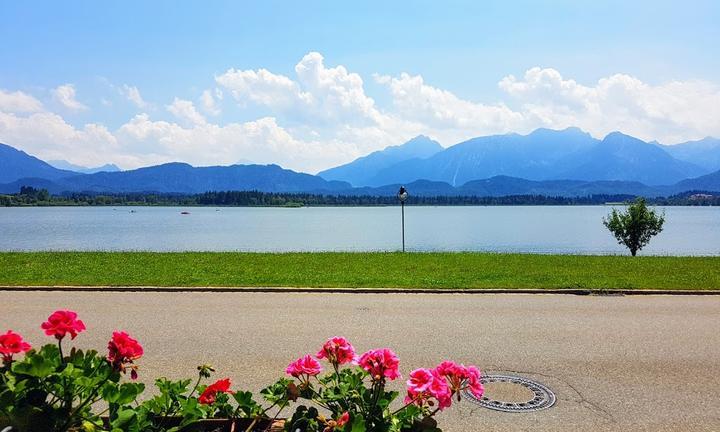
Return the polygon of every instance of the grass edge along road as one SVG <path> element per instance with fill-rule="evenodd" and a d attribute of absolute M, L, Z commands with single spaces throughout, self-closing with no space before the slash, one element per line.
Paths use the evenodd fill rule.
<path fill-rule="evenodd" d="M 173 253 L 130 252 L 1 252 L 0 257 L 0 286 L 80 286 L 237 287 L 382 288 L 475 289 L 628 289 L 711 290 L 720 289 L 720 257 L 610 256 L 468 253 L 268 253 L 183 252 Z"/>

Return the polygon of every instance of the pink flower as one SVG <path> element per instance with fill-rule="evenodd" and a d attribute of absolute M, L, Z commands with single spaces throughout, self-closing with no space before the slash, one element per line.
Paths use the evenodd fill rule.
<path fill-rule="evenodd" d="M 45 330 L 46 335 L 53 336 L 59 340 L 61 340 L 69 333 L 73 339 L 86 328 L 83 321 L 77 319 L 77 313 L 69 310 L 59 310 L 51 314 L 46 322 L 42 323 L 41 328 Z"/>
<path fill-rule="evenodd" d="M 450 406 L 452 397 L 445 378 L 439 375 L 436 371 L 427 369 L 418 369 L 410 373 L 410 378 L 407 383 L 408 387 L 407 395 L 405 399 L 405 404 L 413 403 L 421 407 L 424 403 L 432 404 L 429 399 L 433 398 L 437 400 L 439 408 L 443 409 Z"/>
<path fill-rule="evenodd" d="M 373 380 L 382 380 L 386 378 L 392 380 L 400 377 L 399 368 L 399 360 L 395 353 L 387 348 L 379 349 L 371 350 L 363 354 L 358 361 L 358 364 L 361 368 L 370 373 Z"/>
<path fill-rule="evenodd" d="M 455 393 L 458 393 L 464 390 L 469 389 L 472 394 L 477 397 L 481 397 L 484 391 L 482 384 L 480 381 L 481 373 L 477 367 L 473 366 L 466 367 L 461 364 L 457 364 L 451 361 L 445 361 L 438 365 L 435 370 L 438 375 L 446 378 L 451 391 Z"/>
<path fill-rule="evenodd" d="M 125 373 L 127 369 L 131 369 L 131 379 L 137 379 L 137 368 L 134 364 L 134 360 L 140 359 L 144 352 L 142 346 L 126 332 L 117 332 L 113 332 L 112 338 L 108 343 L 108 354 L 107 359 L 117 371 Z"/>
<path fill-rule="evenodd" d="M 429 388 L 433 381 L 433 375 L 431 370 L 425 368 L 421 368 L 415 370 L 410 373 L 409 378 L 407 382 L 408 389 L 413 391 L 419 393 L 423 392 Z"/>
<path fill-rule="evenodd" d="M 484 388 L 480 380 L 481 378 L 481 374 L 480 370 L 476 367 L 471 365 L 467 367 L 468 375 L 468 389 L 475 397 L 479 398 L 483 396 L 484 392 Z"/>
<path fill-rule="evenodd" d="M 348 423 L 349 419 L 349 414 L 346 410 L 337 421 L 336 424 L 337 427 L 341 427 Z"/>
<path fill-rule="evenodd" d="M 452 394 L 446 380 L 435 371 L 433 371 L 433 381 L 428 389 L 428 393 L 438 401 L 438 405 L 441 410 L 445 408 L 450 407 L 452 402 Z"/>
<path fill-rule="evenodd" d="M 355 360 L 355 352 L 353 346 L 343 337 L 333 337 L 325 342 L 325 343 L 316 355 L 317 359 L 327 359 L 331 364 L 340 365 L 350 363 Z"/>
<path fill-rule="evenodd" d="M 214 403 L 216 399 L 217 393 L 226 393 L 231 394 L 234 392 L 230 391 L 231 383 L 230 378 L 226 378 L 217 381 L 206 388 L 202 393 L 198 399 L 199 403 L 202 404 L 209 405 Z"/>
<path fill-rule="evenodd" d="M 22 336 L 9 329 L 6 334 L 0 334 L 0 354 L 2 355 L 4 363 L 10 363 L 14 354 L 17 354 L 22 352 L 26 352 L 31 349 L 31 345 L 23 340 Z"/>
<path fill-rule="evenodd" d="M 297 378 L 304 376 L 305 378 L 318 375 L 322 370 L 320 363 L 310 355 L 305 356 L 300 358 L 289 364 L 286 370 L 287 374 Z"/>

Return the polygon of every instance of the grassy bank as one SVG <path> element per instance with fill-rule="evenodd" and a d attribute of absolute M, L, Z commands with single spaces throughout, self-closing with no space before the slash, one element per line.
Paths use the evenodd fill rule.
<path fill-rule="evenodd" d="M 489 288 L 532 288 L 547 289 L 570 288 L 609 289 L 720 289 L 720 257 L 647 257 L 458 253 L 297 253 L 275 254 L 253 253 L 156 253 L 43 252 L 39 253 L 0 253 L 0 285 L 32 285 L 189 286 L 269 286 L 324 287 Z"/>

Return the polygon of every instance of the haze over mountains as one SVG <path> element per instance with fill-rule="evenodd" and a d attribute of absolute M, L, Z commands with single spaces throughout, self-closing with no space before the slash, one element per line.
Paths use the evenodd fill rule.
<path fill-rule="evenodd" d="M 392 195 L 402 183 L 415 195 L 466 195 L 489 196 L 518 195 L 583 196 L 595 194 L 620 194 L 658 196 L 696 190 L 720 192 L 720 140 L 712 138 L 670 146 L 646 142 L 615 131 L 599 141 L 576 127 L 563 130 L 539 129 L 527 135 L 509 134 L 474 138 L 447 148 L 425 136 L 419 136 L 403 144 L 372 153 L 347 164 L 312 175 L 284 169 L 276 165 L 241 165 L 206 167 L 193 167 L 184 163 L 172 163 L 120 172 L 113 164 L 90 170 L 61 161 L 54 162 L 60 169 L 14 148 L 0 144 L 0 193 L 16 193 L 22 185 L 46 188 L 52 193 L 73 192 L 112 193 L 149 192 L 190 194 L 216 190 L 257 190 L 267 192 L 307 192 L 311 193 Z"/>
<path fill-rule="evenodd" d="M 120 168 L 114 164 L 107 164 L 97 167 L 87 167 L 76 165 L 64 160 L 51 160 L 47 163 L 52 166 L 59 169 L 73 171 L 78 173 L 89 174 L 93 174 L 99 172 L 115 172 L 120 171 Z"/>

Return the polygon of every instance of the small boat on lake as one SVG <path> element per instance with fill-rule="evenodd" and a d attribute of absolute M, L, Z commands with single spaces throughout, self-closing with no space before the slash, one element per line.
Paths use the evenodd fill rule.
<path fill-rule="evenodd" d="M 183 211 L 179 213 L 182 215 L 188 215 L 191 213 L 187 211 Z"/>

